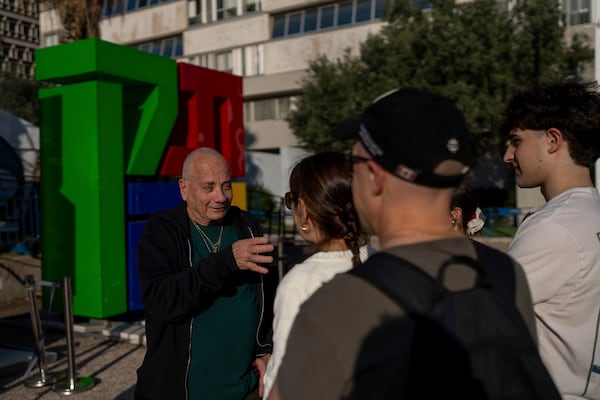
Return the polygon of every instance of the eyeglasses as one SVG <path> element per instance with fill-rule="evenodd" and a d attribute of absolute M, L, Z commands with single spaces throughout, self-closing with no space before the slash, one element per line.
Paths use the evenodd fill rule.
<path fill-rule="evenodd" d="M 346 156 L 347 160 L 352 164 L 364 162 L 367 162 L 373 159 L 369 158 L 368 158 L 360 156 L 350 153 L 349 152 Z"/>
<path fill-rule="evenodd" d="M 295 204 L 297 200 L 297 196 L 291 192 L 287 192 L 284 196 L 284 202 L 287 209 L 291 210 L 292 208 L 292 200 Z"/>
<path fill-rule="evenodd" d="M 370 158 L 368 158 L 350 153 L 348 153 L 347 155 L 346 153 L 346 158 L 349 164 L 350 170 L 350 172 L 353 172 L 353 168 L 354 164 L 359 163 L 367 162 L 373 160 Z"/>

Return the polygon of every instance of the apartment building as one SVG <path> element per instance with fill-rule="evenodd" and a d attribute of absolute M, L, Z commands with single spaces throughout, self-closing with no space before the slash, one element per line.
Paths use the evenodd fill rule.
<path fill-rule="evenodd" d="M 381 19 L 385 0 L 126 0 L 115 5 L 112 10 L 105 10 L 105 18 L 101 24 L 102 39 L 194 64 L 243 76 L 243 90 L 245 101 L 245 119 L 248 177 L 249 182 L 260 183 L 276 194 L 285 192 L 289 168 L 301 153 L 296 147 L 297 142 L 284 119 L 294 104 L 294 99 L 300 92 L 300 81 L 306 72 L 309 62 L 324 53 L 331 59 L 341 56 L 347 47 L 356 55 L 360 44 L 369 34 L 378 32 L 383 23 Z M 592 22 L 592 0 L 562 0 L 569 26 L 575 31 L 585 31 L 593 39 L 595 26 Z M 40 14 L 42 46 L 54 45 L 60 41 L 61 27 L 57 14 L 52 10 L 43 10 Z"/>
<path fill-rule="evenodd" d="M 3 72 L 9 72 L 21 78 L 28 79 L 34 79 L 34 50 L 39 47 L 40 39 L 39 25 L 38 2 L 34 0 L 0 0 L 0 37 L 1 59 L 0 70 Z"/>

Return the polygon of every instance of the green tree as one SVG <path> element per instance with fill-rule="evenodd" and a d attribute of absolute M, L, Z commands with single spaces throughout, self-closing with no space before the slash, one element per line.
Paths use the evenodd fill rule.
<path fill-rule="evenodd" d="M 379 94 L 394 88 L 412 86 L 429 90 L 449 97 L 463 110 L 473 135 L 476 154 L 480 154 L 490 146 L 499 144 L 494 125 L 500 111 L 508 97 L 521 85 L 531 80 L 546 80 L 570 75 L 594 57 L 585 38 L 576 37 L 569 47 L 564 41 L 564 21 L 557 0 L 517 0 L 510 12 L 501 8 L 497 0 L 479 0 L 458 4 L 453 0 L 437 0 L 423 1 L 419 4 L 413 0 L 396 0 L 388 11 L 386 23 L 380 32 L 369 37 L 361 46 L 359 56 L 353 57 L 348 51 L 341 59 L 331 60 L 324 56 L 310 63 L 308 74 L 302 83 L 302 93 L 287 120 L 302 145 L 313 151 L 331 148 L 347 150 L 348 144 L 331 143 L 331 129 L 341 120 L 356 115 Z"/>
<path fill-rule="evenodd" d="M 5 110 L 36 125 L 39 125 L 39 104 L 37 96 L 38 90 L 46 85 L 45 83 L 16 77 L 13 74 L 3 73 L 0 76 L 0 108 Z"/>

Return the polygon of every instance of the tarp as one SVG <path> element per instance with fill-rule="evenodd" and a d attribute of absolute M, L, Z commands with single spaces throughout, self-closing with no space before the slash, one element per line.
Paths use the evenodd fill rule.
<path fill-rule="evenodd" d="M 40 179 L 35 175 L 39 174 L 37 166 L 39 158 L 40 141 L 39 138 L 39 128 L 31 123 L 0 108 L 0 137 L 13 148 L 20 160 L 22 165 L 22 171 L 21 175 L 26 182 Z M 4 163 L 4 159 L 10 157 L 3 149 L 0 149 L 0 162 Z"/>

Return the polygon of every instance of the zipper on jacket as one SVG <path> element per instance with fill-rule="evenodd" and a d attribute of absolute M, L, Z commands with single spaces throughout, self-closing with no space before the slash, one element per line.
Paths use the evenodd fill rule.
<path fill-rule="evenodd" d="M 260 291 L 261 295 L 259 323 L 258 323 L 255 337 L 258 345 L 265 348 L 268 344 L 263 344 L 260 340 L 260 329 L 263 322 L 264 314 L 264 305 L 265 301 L 264 288 L 264 283 L 263 276 L 264 275 L 260 274 Z M 248 225 L 248 230 L 252 239 L 255 237 L 253 233 L 252 228 Z"/>
<path fill-rule="evenodd" d="M 264 316 L 264 305 L 265 301 L 264 290 L 264 283 L 262 273 L 260 276 L 260 281 L 261 281 L 260 285 L 261 297 L 262 297 L 260 313 L 259 322 L 257 327 L 256 336 L 256 340 L 259 346 L 266 347 L 267 345 L 268 344 L 263 344 L 260 340 L 259 333 L 260 329 Z"/>
<path fill-rule="evenodd" d="M 187 400 L 189 399 L 188 386 L 189 373 L 190 369 L 191 359 L 193 326 L 193 316 L 190 321 L 189 330 L 188 356 L 187 360 L 186 369 L 186 374 L 184 382 L 185 384 L 184 391 L 185 395 L 185 399 Z M 189 268 L 193 267 L 192 256 L 192 248 L 190 240 L 188 238 L 187 244 L 188 242 Z"/>

